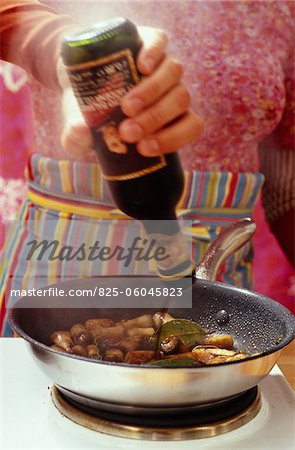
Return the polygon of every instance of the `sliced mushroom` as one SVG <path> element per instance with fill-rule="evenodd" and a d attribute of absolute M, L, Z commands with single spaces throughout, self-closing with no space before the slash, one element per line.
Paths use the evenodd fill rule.
<path fill-rule="evenodd" d="M 237 354 L 237 352 L 233 350 L 224 349 L 220 348 L 208 348 L 207 351 L 214 356 L 218 356 L 229 357 L 233 356 Z"/>
<path fill-rule="evenodd" d="M 233 339 L 231 335 L 219 335 L 213 336 L 207 335 L 205 339 L 205 343 L 211 345 L 224 349 L 232 349 L 234 344 Z"/>
<path fill-rule="evenodd" d="M 227 358 L 226 362 L 230 362 L 235 361 L 246 359 L 248 356 L 246 354 L 242 353 L 237 353 L 237 354 L 231 357 Z"/>
<path fill-rule="evenodd" d="M 248 356 L 247 355 L 231 350 L 216 348 L 210 348 L 202 347 L 198 346 L 193 349 L 192 352 L 194 356 L 198 361 L 208 365 L 220 363 L 223 363 L 244 359 Z"/>
<path fill-rule="evenodd" d="M 195 359 L 196 359 L 200 362 L 206 364 L 210 364 L 210 363 L 215 357 L 215 356 L 209 353 L 208 349 L 204 348 L 195 347 L 192 351 L 192 353 Z"/>

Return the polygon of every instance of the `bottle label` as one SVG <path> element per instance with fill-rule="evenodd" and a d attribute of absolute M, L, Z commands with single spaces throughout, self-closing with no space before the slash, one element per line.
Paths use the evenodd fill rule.
<path fill-rule="evenodd" d="M 125 117 L 120 106 L 122 97 L 137 84 L 140 80 L 132 54 L 128 48 L 99 59 L 71 66 L 65 66 L 79 105 L 87 124 L 91 128 L 95 145 L 104 176 L 108 180 L 126 180 L 143 176 L 156 171 L 166 166 L 165 156 L 153 157 L 144 157 L 137 152 L 135 145 L 127 144 L 121 140 L 118 130 L 119 124 Z"/>
<path fill-rule="evenodd" d="M 160 233 L 153 233 L 148 235 L 149 239 L 156 241 L 156 245 L 165 249 L 165 256 L 161 261 L 157 261 L 157 268 L 159 275 L 163 278 L 176 278 L 180 277 L 191 276 L 194 267 L 185 242 L 184 237 L 180 231 L 176 234 L 172 235 L 168 235 Z"/>

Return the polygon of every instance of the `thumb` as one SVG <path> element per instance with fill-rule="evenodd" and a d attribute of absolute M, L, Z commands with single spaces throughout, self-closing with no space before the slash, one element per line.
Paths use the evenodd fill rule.
<path fill-rule="evenodd" d="M 61 57 L 57 62 L 57 77 L 62 90 L 62 106 L 64 118 L 64 124 L 61 136 L 61 145 L 64 150 L 76 158 L 81 158 L 93 149 L 93 142 L 90 130 L 85 122 L 70 84 L 69 79 L 63 65 Z"/>
<path fill-rule="evenodd" d="M 76 158 L 81 159 L 87 154 L 93 151 L 93 143 L 91 134 L 89 129 L 86 124 L 82 122 L 70 123 L 66 123 L 62 132 L 61 139 L 61 145 L 64 150 L 71 155 Z"/>
<path fill-rule="evenodd" d="M 65 121 L 61 137 L 61 144 L 63 149 L 68 153 L 77 158 L 81 158 L 86 154 L 93 150 L 93 139 L 89 128 L 85 122 L 75 97 L 71 88 L 69 86 L 63 90 L 63 96 L 62 100 L 64 116 Z"/>

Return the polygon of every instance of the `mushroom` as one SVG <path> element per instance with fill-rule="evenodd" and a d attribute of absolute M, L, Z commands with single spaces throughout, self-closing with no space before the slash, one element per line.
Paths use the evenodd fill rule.
<path fill-rule="evenodd" d="M 109 327 L 103 327 L 99 325 L 96 326 L 91 329 L 90 333 L 95 341 L 97 338 L 103 342 L 107 341 L 109 344 L 113 342 L 113 343 L 116 342 L 124 337 L 125 333 L 125 328 L 120 324 L 115 326 Z"/>
<path fill-rule="evenodd" d="M 154 325 L 157 331 L 163 324 L 172 320 L 174 320 L 174 319 L 169 313 L 165 312 L 158 312 L 154 313 L 152 317 L 153 317 Z"/>
<path fill-rule="evenodd" d="M 120 349 L 126 353 L 129 351 L 132 351 L 137 349 L 140 348 L 141 344 L 141 338 L 135 336 L 133 337 L 128 337 L 117 342 L 116 343 L 116 348 Z"/>
<path fill-rule="evenodd" d="M 81 345 L 74 345 L 72 348 L 72 352 L 80 356 L 82 356 L 87 357 L 88 355 L 86 349 Z"/>
<path fill-rule="evenodd" d="M 207 335 L 205 339 L 205 343 L 211 345 L 218 347 L 222 349 L 232 349 L 234 344 L 233 339 L 231 335 L 219 335 L 213 336 Z"/>
<path fill-rule="evenodd" d="M 139 350 L 135 351 L 130 351 L 126 354 L 125 359 L 125 363 L 132 364 L 141 364 L 152 360 L 155 356 L 155 352 L 153 351 L 142 350 Z"/>
<path fill-rule="evenodd" d="M 112 348 L 108 350 L 107 350 L 105 354 L 104 359 L 105 361 L 116 362 L 123 362 L 124 360 L 124 354 L 122 350 L 117 348 Z"/>
<path fill-rule="evenodd" d="M 171 359 L 175 360 L 179 359 L 194 358 L 196 359 L 194 354 L 191 352 L 183 352 L 185 353 L 181 353 L 170 355 L 165 356 L 165 359 Z"/>
<path fill-rule="evenodd" d="M 76 323 L 71 327 L 70 331 L 72 339 L 76 338 L 74 337 L 76 336 L 83 332 L 87 331 L 86 330 L 85 326 L 81 323 Z"/>
<path fill-rule="evenodd" d="M 127 332 L 128 336 L 133 337 L 137 337 L 152 336 L 155 332 L 154 328 L 148 327 L 150 328 L 136 328 L 128 329 Z"/>
<path fill-rule="evenodd" d="M 90 333 L 88 332 L 83 324 L 77 323 L 72 327 L 70 331 L 72 339 L 74 344 L 78 345 L 82 345 L 85 346 L 93 343 L 93 339 Z"/>
<path fill-rule="evenodd" d="M 220 363 L 230 362 L 244 359 L 248 356 L 243 353 L 232 350 L 223 349 L 219 348 L 209 348 L 198 346 L 192 350 L 193 355 L 198 361 L 208 365 Z"/>
<path fill-rule="evenodd" d="M 96 328 L 97 326 L 104 327 L 110 327 L 114 326 L 114 322 L 110 319 L 90 319 L 85 322 L 85 327 L 87 331 L 91 333 L 92 329 Z"/>
<path fill-rule="evenodd" d="M 95 359 L 97 359 L 101 360 L 102 358 L 102 357 L 98 352 L 97 348 L 95 344 L 91 344 L 86 347 L 87 355 L 87 357 Z"/>
<path fill-rule="evenodd" d="M 50 348 L 51 348 L 58 351 L 62 352 L 66 352 L 66 350 L 62 347 L 58 345 L 53 344 L 53 345 L 50 346 Z"/>
<path fill-rule="evenodd" d="M 165 338 L 161 343 L 160 341 L 160 350 L 165 354 L 170 354 L 176 351 L 179 345 L 179 339 L 175 336 Z"/>
<path fill-rule="evenodd" d="M 128 330 L 134 328 L 145 328 L 152 327 L 154 326 L 154 322 L 151 315 L 150 314 L 146 314 L 138 317 L 134 319 L 126 320 L 122 320 L 121 322 L 125 329 L 126 328 Z"/>
<path fill-rule="evenodd" d="M 70 332 L 66 331 L 56 331 L 51 334 L 50 339 L 52 343 L 57 345 L 61 347 L 67 351 L 67 352 L 71 352 L 71 348 L 73 345 L 73 343 Z"/>

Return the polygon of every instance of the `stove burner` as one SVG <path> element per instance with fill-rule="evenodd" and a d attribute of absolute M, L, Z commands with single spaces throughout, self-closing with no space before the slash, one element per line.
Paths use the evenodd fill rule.
<path fill-rule="evenodd" d="M 150 415 L 141 415 L 121 414 L 103 410 L 99 410 L 77 402 L 59 391 L 57 387 L 53 386 L 51 393 L 54 404 L 61 413 L 74 422 L 91 429 L 102 433 L 120 437 L 149 440 L 180 440 L 202 438 L 219 435 L 233 430 L 248 422 L 257 415 L 261 407 L 261 396 L 257 386 L 237 396 L 208 404 L 200 405 L 199 412 L 197 406 L 189 413 L 184 410 L 174 414 Z"/>

